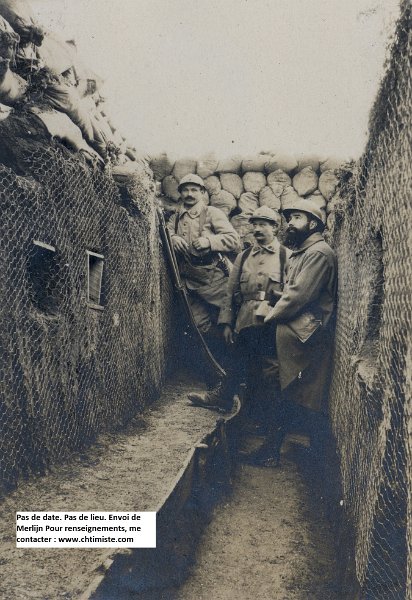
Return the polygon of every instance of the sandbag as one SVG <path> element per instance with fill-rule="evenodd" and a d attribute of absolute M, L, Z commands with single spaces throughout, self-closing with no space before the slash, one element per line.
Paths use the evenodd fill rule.
<path fill-rule="evenodd" d="M 220 209 L 228 216 L 237 205 L 235 197 L 229 192 L 222 189 L 218 192 L 210 196 L 210 205 Z"/>
<path fill-rule="evenodd" d="M 154 174 L 154 178 L 158 181 L 162 181 L 166 176 L 171 175 L 173 168 L 174 164 L 168 157 L 167 153 L 163 153 L 158 155 L 151 158 L 149 164 L 150 168 Z"/>
<path fill-rule="evenodd" d="M 77 91 L 74 87 L 63 84 L 57 81 L 50 82 L 44 93 L 44 99 L 51 107 L 67 114 L 80 129 L 84 137 L 89 144 L 94 138 L 94 134 L 90 116 L 86 110 L 82 107 L 81 98 Z"/>
<path fill-rule="evenodd" d="M 276 154 L 266 162 L 265 167 L 266 173 L 270 173 L 279 169 L 289 174 L 296 170 L 298 165 L 297 160 L 292 155 L 282 154 Z"/>
<path fill-rule="evenodd" d="M 221 174 L 224 173 L 229 173 L 240 174 L 241 171 L 242 157 L 235 156 L 230 158 L 224 159 L 219 161 L 217 168 L 217 172 Z"/>
<path fill-rule="evenodd" d="M 196 172 L 202 179 L 206 179 L 206 178 L 211 176 L 217 171 L 218 163 L 217 159 L 210 157 L 204 157 L 197 162 L 197 167 Z"/>
<path fill-rule="evenodd" d="M 242 173 L 251 172 L 258 172 L 265 173 L 265 165 L 267 161 L 270 157 L 266 155 L 261 154 L 261 155 L 252 156 L 244 158 L 242 162 Z"/>
<path fill-rule="evenodd" d="M 298 171 L 300 171 L 306 167 L 311 167 L 315 172 L 319 171 L 320 164 L 319 157 L 312 155 L 301 155 L 298 159 Z"/>
<path fill-rule="evenodd" d="M 317 189 L 318 185 L 318 176 L 311 167 L 306 167 L 298 172 L 293 178 L 293 186 L 300 196 L 306 196 L 310 194 Z"/>
<path fill-rule="evenodd" d="M 325 209 L 327 204 L 326 200 L 319 190 L 316 190 L 315 192 L 306 198 L 305 199 L 309 200 L 318 206 L 323 209 Z"/>
<path fill-rule="evenodd" d="M 322 173 L 325 171 L 329 170 L 334 171 L 339 168 L 340 168 L 340 166 L 346 162 L 345 160 L 340 158 L 334 157 L 330 157 L 320 163 L 320 172 Z"/>
<path fill-rule="evenodd" d="M 221 184 L 219 177 L 215 176 L 210 176 L 205 179 L 204 180 L 205 187 L 210 196 L 211 195 L 216 194 L 222 189 Z"/>
<path fill-rule="evenodd" d="M 240 176 L 232 173 L 225 173 L 220 175 L 220 180 L 222 189 L 227 191 L 231 193 L 236 199 L 239 199 L 244 190 L 242 179 L 241 180 Z"/>
<path fill-rule="evenodd" d="M 118 186 L 123 187 L 128 187 L 132 186 L 141 175 L 145 172 L 145 168 L 138 162 L 128 160 L 121 164 L 113 165 L 111 171 L 113 177 Z"/>
<path fill-rule="evenodd" d="M 284 209 L 292 203 L 296 202 L 301 200 L 301 198 L 296 191 L 292 186 L 286 186 L 282 194 L 281 199 L 281 206 L 282 210 Z"/>
<path fill-rule="evenodd" d="M 8 105 L 12 105 L 23 98 L 28 86 L 27 82 L 21 77 L 9 69 L 10 59 L 0 59 L 0 102 Z"/>
<path fill-rule="evenodd" d="M 326 200 L 330 200 L 335 193 L 338 182 L 337 178 L 332 170 L 326 170 L 320 175 L 318 185 L 319 189 L 322 194 L 326 199 Z"/>
<path fill-rule="evenodd" d="M 260 190 L 266 186 L 266 177 L 263 173 L 255 172 L 248 172 L 243 175 L 243 185 L 246 192 L 251 192 L 255 194 L 259 194 Z"/>
<path fill-rule="evenodd" d="M 16 54 L 17 48 L 20 40 L 20 36 L 16 33 L 7 21 L 0 15 L 0 58 L 11 59 L 9 60 L 14 61 Z"/>
<path fill-rule="evenodd" d="M 178 182 L 173 175 L 170 175 L 165 177 L 162 181 L 162 189 L 165 196 L 172 200 L 176 202 L 180 201 L 180 195 L 178 191 Z"/>
<path fill-rule="evenodd" d="M 266 186 L 259 192 L 259 206 L 267 206 L 274 210 L 279 210 L 281 205 L 280 198 L 279 196 L 275 195 L 273 191 L 270 186 Z M 280 185 L 282 184 L 277 184 Z"/>
<path fill-rule="evenodd" d="M 283 192 L 285 187 L 291 185 L 292 182 L 290 177 L 282 170 L 278 169 L 267 176 L 267 183 L 270 187 L 275 195 L 279 197 L 281 196 Z"/>
<path fill-rule="evenodd" d="M 33 105 L 29 110 L 40 119 L 46 128 L 51 137 L 61 140 L 69 147 L 76 151 L 80 151 L 84 153 L 85 157 L 93 162 L 103 162 L 99 154 L 92 149 L 85 141 L 80 130 L 67 115 L 59 111 L 52 109 L 45 111 Z"/>
<path fill-rule="evenodd" d="M 4 17 L 14 30 L 14 31 L 20 35 L 21 43 L 33 43 L 38 46 L 40 46 L 43 40 L 44 34 L 42 29 L 37 22 L 33 12 L 29 4 L 26 0 L 0 0 L 0 15 Z"/>
<path fill-rule="evenodd" d="M 259 200 L 258 195 L 251 192 L 246 192 L 241 195 L 238 204 L 239 208 L 244 216 L 250 216 L 259 206 Z"/>
<path fill-rule="evenodd" d="M 253 234 L 253 226 L 249 221 L 249 217 L 241 213 L 231 218 L 230 222 L 240 237 L 241 241 L 244 246 L 248 244 L 253 244 L 255 240 Z"/>
<path fill-rule="evenodd" d="M 192 174 L 196 174 L 196 168 L 197 164 L 195 160 L 188 158 L 180 159 L 175 162 L 172 173 L 176 180 L 180 182 L 180 181 L 185 175 Z"/>
<path fill-rule="evenodd" d="M 284 184 L 284 186 L 291 185 L 292 181 L 289 175 L 280 169 L 277 169 L 269 174 L 267 177 L 267 181 L 268 185 L 270 185 L 274 182 L 278 182 Z"/>
<path fill-rule="evenodd" d="M 45 65 L 54 75 L 58 76 L 72 68 L 73 64 L 73 57 L 72 52 L 66 43 L 63 38 L 54 33 L 46 32 L 42 44 L 37 52 L 39 57 Z"/>

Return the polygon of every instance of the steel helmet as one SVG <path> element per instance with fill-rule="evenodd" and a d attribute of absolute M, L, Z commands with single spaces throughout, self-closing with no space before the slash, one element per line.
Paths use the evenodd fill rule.
<path fill-rule="evenodd" d="M 303 212 L 309 215 L 317 220 L 320 224 L 325 225 L 325 218 L 324 214 L 319 206 L 313 202 L 309 200 L 301 199 L 292 202 L 282 209 L 282 213 L 287 217 L 290 212 L 297 211 Z"/>
<path fill-rule="evenodd" d="M 180 181 L 178 187 L 178 191 L 180 192 L 181 191 L 181 187 L 186 184 L 195 184 L 203 188 L 205 188 L 205 186 L 202 178 L 195 174 L 188 174 L 183 177 Z"/>
<path fill-rule="evenodd" d="M 280 224 L 281 220 L 280 214 L 276 211 L 266 206 L 262 206 L 257 208 L 250 217 L 248 221 L 252 223 L 255 220 L 259 219 L 269 221 L 275 223 Z"/>

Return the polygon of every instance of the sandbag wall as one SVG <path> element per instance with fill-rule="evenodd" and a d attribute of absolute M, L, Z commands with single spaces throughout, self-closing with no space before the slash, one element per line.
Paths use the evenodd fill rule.
<path fill-rule="evenodd" d="M 111 164 L 113 176 L 125 177 L 144 164 L 144 159 L 137 156 L 136 151 L 120 133 L 108 115 L 101 89 L 103 80 L 80 60 L 74 39 L 66 40 L 54 32 L 49 31 L 37 21 L 29 3 L 25 0 L 0 0 L 0 121 L 14 110 L 23 110 L 34 114 L 43 122 L 51 137 L 59 139 L 76 152 L 81 152 L 90 164 Z"/>
<path fill-rule="evenodd" d="M 181 178 L 190 173 L 195 173 L 202 177 L 206 186 L 208 202 L 224 211 L 244 242 L 250 241 L 251 228 L 248 217 L 260 206 L 268 206 L 276 210 L 283 208 L 295 200 L 301 198 L 309 199 L 322 209 L 326 223 L 332 228 L 333 217 L 328 218 L 334 207 L 334 199 L 338 182 L 335 171 L 344 161 L 336 158 L 321 158 L 314 156 L 304 156 L 298 157 L 271 152 L 263 152 L 255 156 L 243 157 L 235 157 L 219 160 L 213 157 L 207 157 L 199 159 L 180 159 L 172 162 L 166 154 L 151 157 L 150 166 L 158 183 L 158 193 L 165 209 L 172 212 L 177 209 L 179 201 L 178 184 Z"/>

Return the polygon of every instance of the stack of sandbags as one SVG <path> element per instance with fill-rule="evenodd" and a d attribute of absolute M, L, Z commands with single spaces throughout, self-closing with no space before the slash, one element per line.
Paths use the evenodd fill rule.
<path fill-rule="evenodd" d="M 248 217 L 260 206 L 266 206 L 279 211 L 298 200 L 307 199 L 316 203 L 322 210 L 326 221 L 327 204 L 334 196 L 338 181 L 334 171 L 343 161 L 331 158 L 326 159 L 311 155 L 304 155 L 297 157 L 285 154 L 272 152 L 263 152 L 258 155 L 243 157 L 238 156 L 219 160 L 211 154 L 196 161 L 187 159 L 172 163 L 165 154 L 153 158 L 150 163 L 155 176 L 162 184 L 163 200 L 169 210 L 172 202 L 177 209 L 179 198 L 178 188 L 179 177 L 190 172 L 196 173 L 203 178 L 211 205 L 221 208 L 229 217 L 233 225 L 244 240 L 250 239 L 251 228 Z"/>
<path fill-rule="evenodd" d="M 61 36 L 43 29 L 37 22 L 28 0 L 0 0 L 0 103 L 18 108 L 23 101 L 39 118 L 52 138 L 63 140 L 75 151 L 81 151 L 90 158 L 96 159 L 93 148 L 105 162 L 122 168 L 128 162 L 136 162 L 136 154 L 109 120 L 103 109 L 99 89 L 103 81 L 80 62 L 74 40 L 65 41 Z M 80 141 L 78 129 L 84 140 Z M 72 121 L 73 127 L 68 123 L 67 118 Z"/>

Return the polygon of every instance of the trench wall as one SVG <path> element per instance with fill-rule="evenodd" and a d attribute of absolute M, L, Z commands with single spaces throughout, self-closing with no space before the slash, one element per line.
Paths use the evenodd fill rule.
<path fill-rule="evenodd" d="M 340 458 L 344 510 L 355 539 L 354 558 L 360 598 L 377 599 L 412 599 L 412 424 L 411 363 L 412 255 L 410 217 L 412 190 L 412 154 L 411 3 L 404 3 L 387 71 L 370 117 L 370 137 L 365 153 L 359 162 L 341 173 L 340 194 L 342 203 L 336 202 L 330 238 L 339 256 L 339 295 L 334 373 L 330 401 L 331 419 Z"/>
<path fill-rule="evenodd" d="M 157 395 L 172 354 L 170 350 L 172 293 L 158 240 L 152 173 L 142 165 L 124 189 L 119 190 L 109 172 L 90 165 L 58 143 L 46 138 L 46 132 L 34 116 L 18 111 L 0 123 L 0 198 L 2 215 L 0 222 L 0 489 L 6 490 L 23 476 L 45 472 L 48 467 L 88 445 L 100 431 L 117 428 L 128 422 Z"/>

